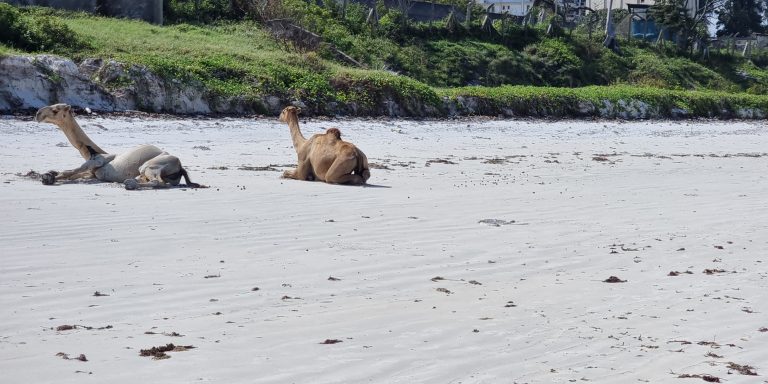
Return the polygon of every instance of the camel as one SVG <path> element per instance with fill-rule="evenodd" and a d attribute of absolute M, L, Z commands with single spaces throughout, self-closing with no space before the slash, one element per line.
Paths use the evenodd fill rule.
<path fill-rule="evenodd" d="M 78 168 L 59 172 L 55 171 L 50 171 L 42 175 L 42 183 L 46 185 L 52 185 L 58 180 L 69 180 L 93 178 L 107 182 L 122 182 L 128 190 L 148 187 L 155 188 L 165 188 L 178 185 L 183 176 L 188 187 L 198 188 L 202 185 L 191 182 L 186 171 L 177 157 L 171 155 L 152 145 L 142 145 L 121 154 L 109 154 L 93 142 L 85 133 L 76 121 L 71 106 L 66 104 L 55 104 L 38 110 L 35 117 L 35 122 L 44 122 L 54 124 L 65 134 L 71 145 L 77 149 L 86 161 Z"/>
<path fill-rule="evenodd" d="M 363 152 L 351 143 L 341 140 L 341 132 L 336 128 L 330 128 L 323 134 L 316 134 L 307 140 L 300 131 L 298 120 L 299 108 L 290 105 L 282 111 L 279 120 L 288 124 L 291 134 L 293 144 L 298 156 L 297 169 L 284 171 L 283 178 L 312 181 L 317 180 L 335 184 L 342 184 L 361 185 L 366 183 L 370 176 L 370 171 L 367 158 Z"/>

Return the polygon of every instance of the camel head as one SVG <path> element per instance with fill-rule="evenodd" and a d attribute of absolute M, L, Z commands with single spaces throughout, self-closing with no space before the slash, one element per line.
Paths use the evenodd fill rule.
<path fill-rule="evenodd" d="M 279 121 L 284 122 L 288 122 L 291 120 L 298 120 L 298 115 L 301 111 L 301 109 L 297 107 L 293 106 L 289 106 L 285 108 L 284 108 L 279 117 Z"/>
<path fill-rule="evenodd" d="M 36 122 L 43 122 L 55 124 L 61 130 L 61 125 L 65 119 L 73 118 L 73 113 L 70 105 L 61 103 L 45 107 L 39 109 L 36 114 L 35 119 Z"/>

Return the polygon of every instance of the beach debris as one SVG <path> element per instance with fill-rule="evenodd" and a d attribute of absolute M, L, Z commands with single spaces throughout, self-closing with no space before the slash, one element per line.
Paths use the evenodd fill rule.
<path fill-rule="evenodd" d="M 374 169 L 391 170 L 393 169 L 384 164 L 377 163 L 373 162 L 369 162 L 369 168 Z"/>
<path fill-rule="evenodd" d="M 60 352 L 55 355 L 58 356 L 65 360 L 76 360 L 84 362 L 88 361 L 85 355 L 83 354 L 78 355 L 77 357 L 72 358 L 71 359 L 67 353 Z"/>
<path fill-rule="evenodd" d="M 440 292 L 448 294 L 452 294 L 452 291 L 449 290 L 445 288 L 440 287 L 442 288 L 436 288 L 437 291 Z"/>
<path fill-rule="evenodd" d="M 706 357 L 719 358 L 723 358 L 723 356 L 719 355 L 716 354 L 710 351 L 705 355 Z"/>
<path fill-rule="evenodd" d="M 503 164 L 507 162 L 507 160 L 503 158 L 490 158 L 483 161 L 484 164 Z"/>
<path fill-rule="evenodd" d="M 768 332 L 768 327 L 760 327 L 762 328 L 758 329 L 759 332 Z"/>
<path fill-rule="evenodd" d="M 714 248 L 721 250 L 725 249 L 724 248 L 723 246 L 719 245 L 714 245 Z"/>
<path fill-rule="evenodd" d="M 327 339 L 320 343 L 321 344 L 335 344 L 343 342 L 342 340 L 336 339 Z"/>
<path fill-rule="evenodd" d="M 610 283 L 623 283 L 628 281 L 626 280 L 622 280 L 616 276 L 610 276 L 610 277 L 604 280 L 603 281 L 603 282 Z"/>
<path fill-rule="evenodd" d="M 517 222 L 514 220 L 510 220 L 508 221 L 500 219 L 483 219 L 478 221 L 478 223 L 485 224 L 492 226 L 499 227 L 503 225 L 509 225 L 514 224 Z"/>
<path fill-rule="evenodd" d="M 681 274 L 693 274 L 693 272 L 689 270 L 687 270 L 683 272 L 675 271 L 670 271 L 667 276 L 678 276 Z"/>
<path fill-rule="evenodd" d="M 435 282 L 443 280 L 444 280 L 446 279 L 440 276 L 436 276 L 431 279 L 431 281 Z"/>
<path fill-rule="evenodd" d="M 216 278 L 222 277 L 221 276 L 221 274 L 215 274 L 217 275 L 210 274 L 212 275 L 208 275 L 204 276 L 205 279 Z"/>
<path fill-rule="evenodd" d="M 170 332 L 164 332 L 160 333 L 152 331 L 147 331 L 143 334 L 152 335 L 161 334 L 165 336 L 172 337 L 183 337 L 184 335 L 174 331 Z"/>
<path fill-rule="evenodd" d="M 676 377 L 681 378 L 699 378 L 707 382 L 713 382 L 720 383 L 721 379 L 715 376 L 704 374 L 705 375 L 697 374 L 681 374 Z"/>
<path fill-rule="evenodd" d="M 471 280 L 467 282 L 470 284 L 477 285 L 481 285 L 483 284 L 475 280 Z"/>
<path fill-rule="evenodd" d="M 106 296 L 110 296 L 107 294 L 105 294 L 98 291 L 95 291 L 93 294 L 93 296 L 97 297 Z"/>
<path fill-rule="evenodd" d="M 425 166 L 428 167 L 432 164 L 442 164 L 454 165 L 458 164 L 454 162 L 447 159 L 431 159 L 426 161 Z"/>
<path fill-rule="evenodd" d="M 38 180 L 41 178 L 41 174 L 33 170 L 29 170 L 28 172 L 24 174 L 20 173 L 16 173 L 16 176 L 20 177 L 24 177 L 36 180 Z"/>
<path fill-rule="evenodd" d="M 327 280 L 332 281 L 341 281 L 341 279 L 340 278 L 332 277 L 334 276 L 329 276 Z"/>
<path fill-rule="evenodd" d="M 748 375 L 757 376 L 757 372 L 756 372 L 754 367 L 747 365 L 741 365 L 733 362 L 729 362 L 727 366 L 729 370 L 733 370 L 737 372 L 742 375 Z"/>
<path fill-rule="evenodd" d="M 708 275 L 712 275 L 718 273 L 723 273 L 727 272 L 726 270 L 722 269 L 706 269 L 702 272 Z"/>
<path fill-rule="evenodd" d="M 258 287 L 254 287 L 250 290 L 253 291 L 258 291 L 261 289 Z"/>
<path fill-rule="evenodd" d="M 516 307 L 517 305 L 512 301 L 508 301 L 505 305 L 504 307 L 507 308 Z"/>
<path fill-rule="evenodd" d="M 141 349 L 139 355 L 146 357 L 151 357 L 156 360 L 168 359 L 172 357 L 165 352 L 179 352 L 197 348 L 191 345 L 183 346 L 177 346 L 171 343 L 169 343 L 164 346 L 152 347 L 148 349 Z"/>
<path fill-rule="evenodd" d="M 81 328 L 81 329 L 92 330 L 100 330 L 111 329 L 114 327 L 110 325 L 100 327 L 96 327 L 79 325 L 70 325 L 64 324 L 66 325 L 61 325 L 56 327 L 55 330 L 58 331 L 64 331 L 76 329 Z"/>
<path fill-rule="evenodd" d="M 195 149 L 203 151 L 209 151 L 211 150 L 210 147 L 201 145 L 192 146 L 194 147 L 192 148 Z"/>
<path fill-rule="evenodd" d="M 249 171 L 258 171 L 256 172 L 271 171 L 276 172 L 281 171 L 277 168 L 279 165 L 256 166 L 250 166 L 242 165 L 237 168 L 238 170 Z"/>

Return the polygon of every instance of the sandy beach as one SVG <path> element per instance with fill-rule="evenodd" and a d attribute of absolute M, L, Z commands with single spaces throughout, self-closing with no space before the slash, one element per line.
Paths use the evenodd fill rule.
<path fill-rule="evenodd" d="M 127 191 L 120 184 L 80 183 L 46 186 L 24 174 L 79 167 L 83 160 L 54 126 L 6 117 L 0 120 L 0 379 L 2 383 L 554 383 L 695 383 L 699 382 L 768 383 L 768 127 L 764 122 L 704 121 L 659 122 L 482 120 L 434 121 L 371 120 L 301 120 L 306 137 L 334 126 L 365 152 L 372 166 L 370 186 L 356 187 L 281 179 L 280 174 L 297 162 L 286 125 L 274 119 L 173 119 L 136 116 L 108 118 L 81 116 L 77 121 L 98 145 L 114 154 L 144 143 L 154 144 L 181 158 L 192 179 L 211 188 Z M 143 357 L 141 351 L 171 343 L 177 350 Z"/>

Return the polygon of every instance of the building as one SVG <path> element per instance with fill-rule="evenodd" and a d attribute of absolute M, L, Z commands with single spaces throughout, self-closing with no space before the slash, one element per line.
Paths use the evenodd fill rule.
<path fill-rule="evenodd" d="M 637 4 L 644 5 L 653 5 L 655 2 L 655 0 L 613 0 L 613 9 L 627 9 L 627 5 L 633 5 Z M 585 0 L 585 6 L 595 11 L 608 8 L 610 1 L 608 0 Z"/>
<path fill-rule="evenodd" d="M 523 16 L 527 14 L 531 7 L 533 7 L 533 0 L 501 0 L 497 1 L 491 0 L 476 0 L 476 3 L 491 13 L 507 14 L 517 16 Z"/>

